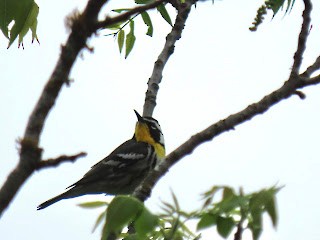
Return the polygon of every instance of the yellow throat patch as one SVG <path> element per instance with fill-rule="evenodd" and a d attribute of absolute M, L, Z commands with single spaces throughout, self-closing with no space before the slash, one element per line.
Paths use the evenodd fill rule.
<path fill-rule="evenodd" d="M 153 146 L 155 150 L 158 157 L 160 158 L 164 158 L 165 156 L 165 148 L 159 143 L 155 142 L 151 135 L 148 127 L 147 124 L 139 122 L 137 122 L 135 129 L 135 137 L 137 141 L 145 142 Z"/>

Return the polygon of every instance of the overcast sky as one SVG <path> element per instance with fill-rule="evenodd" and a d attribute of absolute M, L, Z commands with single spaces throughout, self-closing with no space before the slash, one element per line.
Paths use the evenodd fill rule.
<path fill-rule="evenodd" d="M 141 113 L 148 79 L 152 71 L 153 64 L 162 48 L 170 27 L 154 10 L 154 38 L 145 36 L 146 28 L 140 20 L 136 28 L 136 45 L 127 61 L 119 54 L 116 42 L 112 37 L 104 37 L 104 32 L 89 42 L 95 49 L 94 54 L 83 51 L 83 57 L 78 59 L 71 73 L 74 83 L 68 88 L 64 87 L 46 123 L 40 144 L 44 151 L 44 158 L 50 158 L 65 154 L 74 154 L 85 150 L 89 155 L 73 164 L 67 163 L 56 168 L 43 170 L 32 175 L 21 189 L 0 221 L 0 231 L 1 239 L 51 240 L 56 239 L 99 239 L 100 232 L 91 233 L 92 226 L 101 210 L 84 210 L 75 205 L 86 201 L 109 198 L 102 196 L 90 196 L 62 201 L 42 211 L 35 211 L 38 204 L 58 194 L 85 174 L 89 168 L 108 154 L 121 143 L 132 136 L 136 119 L 133 108 Z M 175 52 L 166 66 L 159 92 L 154 117 L 159 120 L 164 132 L 168 154 L 191 136 L 215 122 L 241 110 L 281 86 L 289 74 L 301 24 L 302 1 L 297 1 L 291 13 L 284 17 L 283 11 L 271 22 L 271 14 L 257 32 L 253 33 L 248 30 L 262 1 L 237 1 L 225 0 L 198 4 L 192 11 L 181 38 L 176 45 Z M 184 210 L 193 210 L 201 205 L 199 194 L 214 185 L 228 185 L 236 188 L 243 187 L 246 193 L 276 184 L 285 186 L 278 195 L 279 223 L 277 230 L 272 229 L 269 218 L 264 218 L 266 229 L 260 239 L 276 240 L 281 239 L 297 239 L 319 240 L 319 180 L 320 90 L 317 85 L 303 90 L 307 97 L 304 101 L 295 96 L 279 104 L 263 115 L 258 116 L 196 149 L 193 154 L 183 159 L 159 182 L 147 204 L 155 212 L 159 211 L 160 200 L 171 201 L 170 189 L 174 190 Z M 17 165 L 18 157 L 15 141 L 23 135 L 27 120 L 58 58 L 60 47 L 67 37 L 64 21 L 65 16 L 76 8 L 83 9 L 85 0 L 51 1 L 37 0 L 40 7 L 38 34 L 41 44 L 30 44 L 31 35 L 27 35 L 24 42 L 25 50 L 18 49 L 15 42 L 8 51 L 6 39 L 0 35 L 0 66 L 1 72 L 0 107 L 1 111 L 0 138 L 0 182 L 5 181 L 7 174 Z M 320 3 L 316 2 L 312 16 L 313 25 L 304 59 L 304 67 L 313 62 L 320 53 Z M 112 0 L 113 5 L 106 9 L 126 7 L 125 0 L 121 5 Z M 244 239 L 251 239 L 247 232 Z M 174 20 L 174 11 L 170 13 Z"/>

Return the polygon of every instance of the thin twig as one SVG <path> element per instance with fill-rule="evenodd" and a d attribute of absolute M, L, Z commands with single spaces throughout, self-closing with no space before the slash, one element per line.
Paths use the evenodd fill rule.
<path fill-rule="evenodd" d="M 306 69 L 306 70 L 302 75 L 306 77 L 310 77 L 314 72 L 320 69 L 320 55 L 313 64 Z"/>
<path fill-rule="evenodd" d="M 305 80 L 305 84 L 306 86 L 319 84 L 320 82 L 320 75 L 318 75 L 312 78 L 309 78 L 306 82 Z"/>
<path fill-rule="evenodd" d="M 234 235 L 234 240 L 241 240 L 242 238 L 243 229 L 242 225 L 242 221 L 240 221 L 237 225 L 237 230 L 235 234 Z"/>
<path fill-rule="evenodd" d="M 56 158 L 52 159 L 43 160 L 38 163 L 37 170 L 44 169 L 42 168 L 56 167 L 62 163 L 67 162 L 74 162 L 78 159 L 82 157 L 88 156 L 87 155 L 87 153 L 83 152 L 81 152 L 75 155 L 62 155 Z"/>
<path fill-rule="evenodd" d="M 156 97 L 158 90 L 159 86 L 158 86 L 161 81 L 162 77 L 162 73 L 166 63 L 173 52 L 175 42 L 180 38 L 192 6 L 196 2 L 192 0 L 189 0 L 179 6 L 179 10 L 176 18 L 175 23 L 170 33 L 167 35 L 165 44 L 163 49 L 155 63 L 154 67 L 153 72 L 148 82 L 148 89 L 146 95 L 143 113 L 144 116 L 152 116 L 153 111 L 156 104 Z M 139 186 L 132 195 L 142 200 L 146 200 L 146 197 L 140 197 L 145 195 L 149 196 L 152 188 L 154 186 L 155 182 L 150 181 L 150 185 L 148 187 L 148 181 L 145 181 L 141 188 Z M 153 171 L 154 180 L 156 177 L 158 171 Z M 160 174 L 158 177 L 160 178 Z M 144 191 L 148 191 L 144 193 Z"/>
<path fill-rule="evenodd" d="M 291 75 L 295 75 L 295 76 L 299 75 L 300 68 L 302 63 L 303 55 L 304 52 L 306 48 L 306 44 L 309 32 L 311 20 L 311 17 L 310 17 L 312 9 L 312 4 L 310 0 L 304 0 L 305 8 L 302 15 L 303 19 L 303 21 L 301 29 L 299 36 L 297 49 L 294 55 L 294 62 L 292 68 Z"/>
<path fill-rule="evenodd" d="M 118 35 L 120 31 L 124 29 L 130 22 L 138 16 L 139 16 L 139 13 L 136 14 L 132 17 L 123 25 L 115 32 L 113 33 L 107 34 L 104 36 L 112 36 L 110 35 L 114 36 Z"/>
<path fill-rule="evenodd" d="M 167 1 L 168 0 L 157 0 L 151 3 L 133 8 L 126 12 L 113 17 L 111 17 L 107 16 L 103 21 L 100 21 L 95 24 L 95 30 L 99 30 L 100 29 L 105 28 L 109 25 L 127 20 L 133 15 L 135 14 L 144 12 L 148 10 L 156 8 L 158 6 L 163 3 Z"/>
<path fill-rule="evenodd" d="M 242 207 L 240 207 L 240 212 L 241 216 L 240 220 L 237 225 L 237 230 L 235 234 L 234 235 L 234 240 L 241 240 L 242 238 L 242 234 L 244 230 L 243 225 L 243 224 L 247 217 L 247 213 L 248 214 L 246 210 Z M 239 192 L 241 197 L 243 197 L 243 191 L 241 187 L 240 188 Z"/>
<path fill-rule="evenodd" d="M 306 97 L 306 95 L 301 91 L 296 90 L 294 93 L 295 94 L 302 100 L 304 100 Z"/>
<path fill-rule="evenodd" d="M 176 18 L 175 23 L 170 33 L 167 35 L 165 44 L 159 56 L 154 65 L 153 71 L 150 78 L 148 82 L 148 88 L 146 93 L 145 102 L 143 109 L 143 116 L 152 116 L 154 109 L 156 105 L 156 100 L 157 94 L 159 87 L 159 85 L 162 79 L 162 74 L 165 66 L 168 60 L 173 53 L 176 41 L 181 38 L 181 34 L 183 30 L 190 11 L 191 7 L 194 3 L 194 1 L 187 1 L 180 5 L 178 9 L 178 13 Z"/>

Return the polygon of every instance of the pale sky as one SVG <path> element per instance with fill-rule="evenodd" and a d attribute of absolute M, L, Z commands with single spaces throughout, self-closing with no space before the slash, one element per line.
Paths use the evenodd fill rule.
<path fill-rule="evenodd" d="M 21 189 L 0 221 L 0 231 L 1 239 L 51 240 L 56 239 L 99 239 L 100 229 L 92 235 L 91 230 L 100 211 L 80 209 L 76 204 L 87 201 L 110 198 L 102 196 L 88 196 L 60 202 L 42 211 L 36 211 L 37 205 L 61 192 L 84 175 L 90 167 L 107 155 L 117 146 L 132 136 L 136 119 L 133 108 L 141 112 L 147 87 L 146 83 L 152 71 L 153 64 L 162 48 L 170 27 L 154 10 L 154 38 L 144 35 L 147 29 L 141 21 L 136 26 L 136 44 L 127 61 L 119 54 L 116 42 L 112 37 L 103 37 L 104 33 L 89 42 L 95 48 L 94 55 L 84 51 L 83 58 L 79 58 L 70 74 L 74 82 L 69 88 L 64 87 L 54 108 L 51 112 L 45 126 L 40 145 L 44 150 L 44 159 L 86 151 L 89 155 L 73 164 L 67 163 L 55 168 L 43 170 L 32 175 Z M 224 0 L 199 4 L 193 9 L 181 38 L 176 45 L 174 53 L 166 66 L 159 92 L 154 116 L 160 123 L 165 136 L 167 152 L 171 152 L 191 136 L 219 120 L 239 111 L 280 87 L 288 77 L 293 59 L 301 24 L 302 1 L 297 1 L 291 13 L 286 17 L 282 11 L 271 22 L 271 13 L 257 32 L 253 33 L 248 30 L 262 1 L 238 1 Z M 279 223 L 276 231 L 271 227 L 269 217 L 264 217 L 265 229 L 261 236 L 262 240 L 298 239 L 319 240 L 319 169 L 320 102 L 319 86 L 313 86 L 302 91 L 308 96 L 303 102 L 296 96 L 282 102 L 263 115 L 258 116 L 196 149 L 193 154 L 183 159 L 158 183 L 146 205 L 155 212 L 159 211 L 160 200 L 171 201 L 170 188 L 176 193 L 183 209 L 192 210 L 200 206 L 200 194 L 214 185 L 227 185 L 237 188 L 242 186 L 247 193 L 277 184 L 285 186 L 278 195 Z M 51 1 L 37 0 L 40 9 L 38 33 L 41 44 L 30 44 L 31 35 L 27 35 L 24 42 L 25 50 L 17 49 L 16 41 L 8 51 L 6 39 L 0 35 L 0 65 L 1 73 L 0 106 L 1 112 L 0 137 L 0 183 L 17 164 L 18 156 L 15 141 L 22 136 L 30 113 L 54 67 L 62 44 L 66 40 L 67 32 L 64 26 L 64 17 L 75 8 L 83 9 L 85 0 Z M 304 59 L 304 67 L 313 62 L 320 53 L 320 3 L 313 0 L 312 29 Z M 113 1 L 113 5 L 108 9 L 128 6 L 125 2 L 118 4 Z M 244 239 L 252 239 L 247 232 Z M 174 10 L 170 14 L 174 21 Z M 209 230 L 208 236 L 215 231 Z"/>

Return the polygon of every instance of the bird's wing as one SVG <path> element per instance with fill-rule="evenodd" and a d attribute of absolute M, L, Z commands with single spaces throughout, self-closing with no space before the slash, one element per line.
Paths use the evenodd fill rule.
<path fill-rule="evenodd" d="M 144 159 L 150 154 L 147 146 L 145 146 L 149 144 L 142 142 L 137 142 L 133 139 L 131 139 L 122 144 L 117 148 L 109 155 L 96 164 L 84 175 L 82 179 L 68 187 L 67 189 L 70 188 L 93 182 L 97 182 L 102 181 L 105 179 L 112 179 L 112 175 L 119 178 L 119 173 L 126 172 L 124 168 L 134 165 L 138 167 L 144 165 L 137 164 L 139 161 Z"/>

